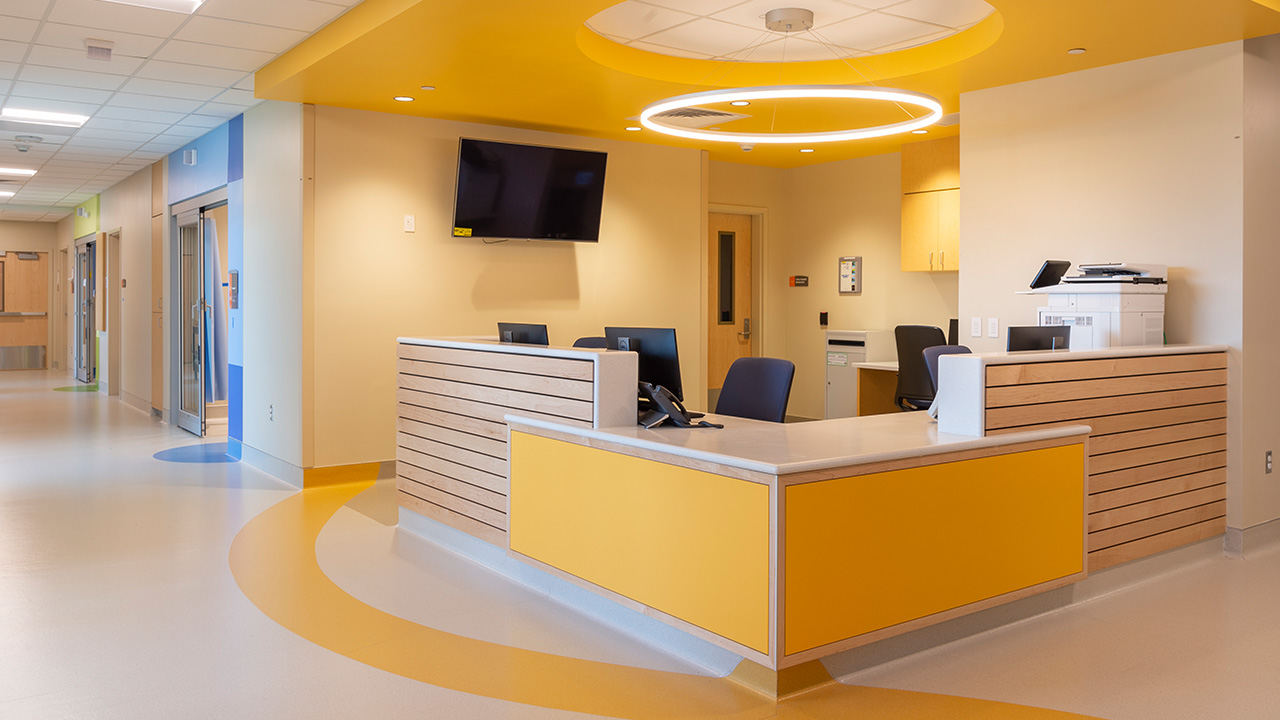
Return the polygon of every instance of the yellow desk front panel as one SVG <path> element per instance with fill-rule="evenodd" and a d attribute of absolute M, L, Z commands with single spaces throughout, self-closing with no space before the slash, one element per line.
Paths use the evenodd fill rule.
<path fill-rule="evenodd" d="M 510 549 L 762 653 L 769 653 L 770 497 L 769 486 L 513 431 L 511 437 Z"/>
<path fill-rule="evenodd" d="M 785 582 L 784 655 L 790 655 L 1072 575 L 1083 571 L 1084 449 L 1077 444 L 902 470 L 793 485 L 785 487 Z"/>

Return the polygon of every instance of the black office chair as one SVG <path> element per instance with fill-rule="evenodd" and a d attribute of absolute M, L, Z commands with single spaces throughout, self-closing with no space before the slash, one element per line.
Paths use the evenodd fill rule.
<path fill-rule="evenodd" d="M 590 348 L 607 349 L 606 337 L 590 336 L 578 338 L 572 346 L 576 348 Z"/>
<path fill-rule="evenodd" d="M 923 351 L 923 356 L 935 394 L 938 388 L 939 363 L 938 358 L 943 355 L 954 354 L 967 354 L 972 351 L 966 346 L 950 344 L 948 345 L 927 347 Z"/>
<path fill-rule="evenodd" d="M 793 362 L 783 359 L 756 357 L 744 357 L 734 361 L 727 374 L 714 411 L 719 414 L 776 422 L 784 422 L 795 369 Z"/>
<path fill-rule="evenodd" d="M 900 325 L 895 328 L 898 364 L 898 382 L 895 394 L 895 402 L 903 411 L 926 410 L 932 402 L 935 393 L 923 355 L 924 348 L 946 344 L 946 336 L 940 328 L 933 326 L 911 325 Z"/>

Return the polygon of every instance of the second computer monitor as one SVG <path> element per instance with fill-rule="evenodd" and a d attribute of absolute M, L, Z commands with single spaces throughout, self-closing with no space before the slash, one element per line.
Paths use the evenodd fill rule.
<path fill-rule="evenodd" d="M 1070 326 L 1009 326 L 1008 330 L 1007 343 L 1007 351 L 1050 350 L 1069 348 Z"/>
<path fill-rule="evenodd" d="M 640 381 L 663 386 L 683 402 L 681 378 L 675 328 L 605 327 L 607 349 L 619 350 L 619 338 L 628 338 L 629 349 L 639 354 L 638 377 Z"/>
<path fill-rule="evenodd" d="M 506 323 L 498 322 L 499 342 L 510 343 L 518 343 L 540 345 L 549 345 L 547 326 L 542 324 Z"/>

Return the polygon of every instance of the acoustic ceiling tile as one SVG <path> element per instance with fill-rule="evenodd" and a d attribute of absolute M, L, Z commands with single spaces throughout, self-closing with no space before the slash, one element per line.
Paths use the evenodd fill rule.
<path fill-rule="evenodd" d="M 155 54 L 154 59 L 244 71 L 253 72 L 275 58 L 272 54 L 258 51 L 212 45 L 179 40 L 172 40 L 167 43 Z"/>
<path fill-rule="evenodd" d="M 112 91 L 117 89 L 126 81 L 128 77 L 98 72 L 90 72 L 60 68 L 47 67 L 28 63 L 23 68 L 19 76 L 20 81 Z"/>
<path fill-rule="evenodd" d="M 0 5 L 0 39 L 26 43 L 33 39 L 40 24 L 38 20 L 8 16 L 8 8 L 4 5 Z"/>
<path fill-rule="evenodd" d="M 307 36 L 306 32 L 248 22 L 240 22 L 218 18 L 195 16 L 175 35 L 176 39 L 261 51 L 276 54 L 281 53 L 298 43 Z"/>
<path fill-rule="evenodd" d="M 206 0 L 199 9 L 199 16 L 244 21 L 307 32 L 312 32 L 328 23 L 346 10 L 343 6 L 308 0 L 273 0 L 266 2 L 259 0 Z"/>
<path fill-rule="evenodd" d="M 152 60 L 145 63 L 136 73 L 136 77 L 166 81 L 191 83 L 226 88 L 245 76 L 243 71 L 179 63 Z"/>
<path fill-rule="evenodd" d="M 97 0 L 56 0 L 48 19 L 54 22 L 163 37 L 168 37 L 188 18 L 185 14 Z"/>
<path fill-rule="evenodd" d="M 90 38 L 109 41 L 114 44 L 112 50 L 114 62 L 122 57 L 143 58 L 150 56 L 164 42 L 164 38 L 82 25 L 45 22 L 36 39 L 36 44 L 72 50 L 81 55 L 85 53 L 85 40 Z"/>
<path fill-rule="evenodd" d="M 111 98 L 107 104 L 111 106 L 124 107 L 146 110 L 157 110 L 175 113 L 189 113 L 201 106 L 200 101 L 182 98 L 171 98 L 152 95 L 119 92 Z"/>
<path fill-rule="evenodd" d="M 168 98 L 179 98 L 191 100 L 207 101 L 219 94 L 219 89 L 209 86 L 142 78 L 132 78 L 124 85 L 122 91 L 146 95 L 153 95 Z"/>
<path fill-rule="evenodd" d="M 49 100 L 83 104 L 100 105 L 112 96 L 112 91 L 19 81 L 14 83 L 12 95 L 43 100 Z M 58 111 L 54 108 L 42 106 L 34 109 Z"/>
<path fill-rule="evenodd" d="M 109 61 L 88 59 L 86 49 L 73 49 L 36 44 L 32 46 L 30 55 L 27 59 L 27 63 L 50 67 L 61 68 L 91 72 L 107 73 L 126 76 L 134 73 L 143 61 L 138 58 L 116 55 Z"/>

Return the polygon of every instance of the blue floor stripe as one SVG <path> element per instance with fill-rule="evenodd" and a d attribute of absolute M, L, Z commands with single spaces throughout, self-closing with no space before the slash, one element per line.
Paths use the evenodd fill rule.
<path fill-rule="evenodd" d="M 228 454 L 228 442 L 220 442 L 186 446 L 168 449 L 158 452 L 153 455 L 155 459 L 168 462 L 189 463 L 228 463 L 239 462 L 238 458 Z"/>

